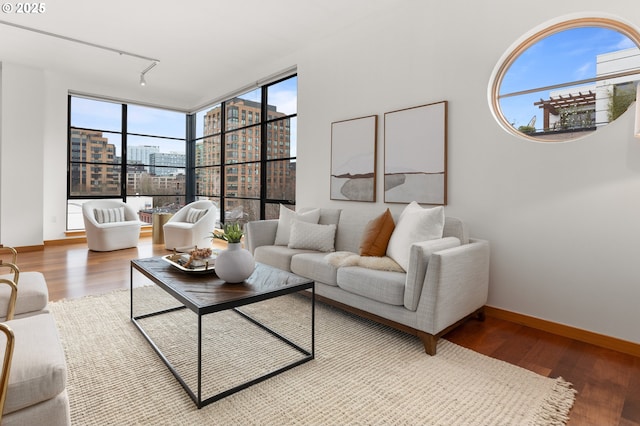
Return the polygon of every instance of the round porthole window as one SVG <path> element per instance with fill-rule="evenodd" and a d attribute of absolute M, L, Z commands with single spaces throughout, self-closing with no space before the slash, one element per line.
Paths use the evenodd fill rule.
<path fill-rule="evenodd" d="M 509 132 L 527 139 L 544 142 L 553 142 L 574 140 L 592 133 L 617 119 L 636 100 L 636 87 L 640 78 L 640 34 L 628 25 L 607 18 L 581 18 L 561 22 L 536 33 L 506 54 L 494 73 L 490 89 L 490 101 L 493 112 L 501 126 Z"/>

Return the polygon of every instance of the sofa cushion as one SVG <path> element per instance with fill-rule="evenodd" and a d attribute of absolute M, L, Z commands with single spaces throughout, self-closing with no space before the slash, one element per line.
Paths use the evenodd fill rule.
<path fill-rule="evenodd" d="M 326 258 L 329 263 L 337 268 L 348 266 L 359 266 L 370 269 L 401 272 L 405 272 L 394 260 L 386 256 L 361 256 L 350 252 L 340 251 L 327 254 Z"/>
<path fill-rule="evenodd" d="M 327 225 L 313 224 L 297 220 L 293 220 L 291 225 L 290 236 L 288 247 L 290 248 L 316 250 L 323 252 L 327 252 L 334 251 L 334 244 L 336 229 L 336 224 Z"/>
<path fill-rule="evenodd" d="M 20 272 L 18 279 L 18 290 L 15 308 L 15 315 L 18 316 L 27 313 L 33 313 L 45 310 L 48 302 L 48 288 L 43 274 L 36 271 Z M 0 285 L 0 300 L 9 300 L 11 290 L 9 286 L 5 285 Z M 7 311 L 8 307 L 8 303 L 0 303 L 0 319 L 6 318 Z M 0 278 L 13 280 L 13 274 L 0 275 Z"/>
<path fill-rule="evenodd" d="M 351 267 L 342 267 L 337 270 L 337 280 L 338 286 L 346 291 L 384 303 L 399 306 L 404 305 L 404 294 L 406 274 L 402 272 L 395 272 L 375 270 L 355 266 Z"/>
<path fill-rule="evenodd" d="M 378 216 L 381 212 L 377 211 L 346 209 L 341 212 L 337 229 L 335 247 L 336 251 L 347 251 L 355 253 L 359 253 L 360 249 L 360 245 L 365 228 L 370 220 Z"/>
<path fill-rule="evenodd" d="M 98 208 L 94 209 L 95 220 L 99 223 L 104 223 L 121 222 L 125 220 L 125 216 L 124 207 L 118 207 L 114 208 Z"/>
<path fill-rule="evenodd" d="M 423 208 L 415 201 L 406 206 L 399 218 L 395 228 L 391 236 L 387 250 L 387 255 L 393 259 L 406 271 L 409 266 L 409 260 L 411 245 L 416 242 L 424 241 L 433 239 L 442 238 L 444 225 L 444 210 L 442 206 L 426 209 Z"/>
<path fill-rule="evenodd" d="M 314 251 L 310 250 L 293 249 L 286 246 L 270 245 L 272 246 L 263 246 L 257 247 L 254 251 L 254 258 L 256 262 L 262 263 L 287 271 L 291 272 L 291 261 L 293 256 L 302 253 L 314 253 Z M 320 254 L 324 256 L 324 253 Z"/>
<path fill-rule="evenodd" d="M 285 246 L 289 244 L 290 236 L 291 223 L 294 219 L 309 223 L 317 224 L 320 216 L 320 209 L 315 209 L 302 213 L 297 213 L 287 208 L 281 204 L 279 213 L 278 226 L 276 233 L 275 245 L 283 245 Z"/>
<path fill-rule="evenodd" d="M 376 256 L 378 257 L 385 256 L 389 240 L 395 227 L 395 225 L 390 210 L 387 208 L 385 212 L 379 216 L 368 222 L 365 228 L 360 245 L 360 256 Z"/>
<path fill-rule="evenodd" d="M 328 257 L 325 253 L 302 253 L 294 255 L 291 261 L 291 272 L 312 279 L 317 282 L 333 286 L 337 286 L 337 281 L 336 277 L 338 268 L 329 262 Z"/>
<path fill-rule="evenodd" d="M 49 314 L 42 314 L 5 322 L 15 333 L 15 344 L 10 373 L 8 389 L 5 405 L 4 413 L 10 413 L 52 398 L 65 390 L 67 377 L 66 362 L 64 354 L 53 317 Z M 0 357 L 4 357 L 4 337 L 0 352 Z"/>

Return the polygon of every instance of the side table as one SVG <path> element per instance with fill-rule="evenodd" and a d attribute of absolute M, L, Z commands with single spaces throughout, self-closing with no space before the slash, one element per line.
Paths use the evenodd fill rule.
<path fill-rule="evenodd" d="M 152 240 L 153 244 L 164 244 L 164 235 L 163 228 L 164 224 L 168 222 L 173 215 L 173 213 L 158 212 L 152 214 Z"/>

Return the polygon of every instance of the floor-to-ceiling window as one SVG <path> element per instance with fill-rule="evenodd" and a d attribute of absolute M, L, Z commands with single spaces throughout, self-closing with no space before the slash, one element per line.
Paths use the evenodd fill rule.
<path fill-rule="evenodd" d="M 296 75 L 262 86 L 201 110 L 195 114 L 194 164 L 195 196 L 213 199 L 221 206 L 222 215 L 221 220 L 225 222 L 277 218 L 280 204 L 295 205 L 297 94 L 297 78 Z"/>
<path fill-rule="evenodd" d="M 151 222 L 151 211 L 160 209 L 173 210 L 185 203 L 186 189 L 186 113 L 70 95 L 69 100 L 68 184 L 67 229 L 83 229 L 81 206 L 85 200 L 100 198 L 115 198 L 124 200 L 135 208 L 142 220 Z"/>
<path fill-rule="evenodd" d="M 134 206 L 143 221 L 151 222 L 151 212 L 161 210 L 174 211 L 188 202 L 198 199 L 210 199 L 220 207 L 220 222 L 277 218 L 280 204 L 295 205 L 297 110 L 297 76 L 293 75 L 264 85 L 203 109 L 193 114 L 73 95 L 69 96 L 68 192 L 67 229 L 83 229 L 81 206 L 85 200 L 100 198 L 119 198 Z"/>

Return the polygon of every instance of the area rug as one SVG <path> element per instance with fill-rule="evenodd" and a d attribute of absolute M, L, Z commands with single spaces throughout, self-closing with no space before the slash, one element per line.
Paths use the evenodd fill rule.
<path fill-rule="evenodd" d="M 490 358 L 441 339 L 435 356 L 427 356 L 417 338 L 319 303 L 316 307 L 315 359 L 199 409 L 130 320 L 130 293 L 126 289 L 104 295 L 51 303 L 68 363 L 68 387 L 73 425 L 436 425 L 565 425 L 576 395 L 571 385 L 561 378 L 551 379 L 501 361 Z M 259 329 L 233 312 L 215 313 L 204 324 L 203 355 L 210 366 L 201 380 L 214 383 L 206 392 L 217 392 L 216 386 L 226 386 L 246 374 L 253 374 L 294 356 Z M 195 315 L 184 309 L 174 314 L 156 317 L 145 326 L 188 382 L 193 380 Z M 302 341 L 300 345 L 310 344 L 310 300 L 302 296 L 288 296 L 246 307 L 252 314 Z M 148 302 L 157 296 L 144 294 L 141 298 Z"/>

